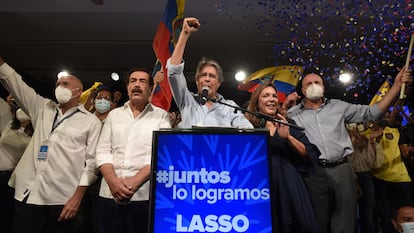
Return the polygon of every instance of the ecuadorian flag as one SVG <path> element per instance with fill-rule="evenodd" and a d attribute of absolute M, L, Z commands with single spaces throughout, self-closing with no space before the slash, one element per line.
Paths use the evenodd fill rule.
<path fill-rule="evenodd" d="M 372 99 L 369 105 L 371 106 L 373 105 L 382 99 L 389 90 L 391 85 L 390 84 L 390 83 L 387 79 L 378 90 L 375 95 Z"/>
<path fill-rule="evenodd" d="M 298 66 L 275 66 L 262 69 L 255 72 L 245 79 L 239 86 L 239 90 L 243 90 L 247 91 L 252 92 L 261 85 L 268 82 L 272 82 L 276 87 L 278 91 L 278 97 L 280 102 L 284 102 L 286 96 L 295 90 L 298 83 L 303 72 L 302 67 Z"/>
<path fill-rule="evenodd" d="M 168 111 L 171 105 L 172 95 L 167 75 L 165 68 L 167 60 L 171 55 L 173 51 L 182 27 L 182 24 L 184 16 L 185 0 L 168 0 L 161 20 L 158 26 L 155 37 L 153 43 L 153 49 L 157 58 L 156 64 L 154 68 L 153 75 L 159 70 L 163 68 L 165 77 L 159 84 L 156 88 L 152 97 L 152 104 L 153 104 Z"/>
<path fill-rule="evenodd" d="M 98 87 L 104 83 L 101 82 L 94 82 L 94 83 L 91 87 L 86 90 L 82 92 L 80 99 L 81 104 L 86 102 L 88 98 L 91 93 L 92 92 L 98 88 Z"/>

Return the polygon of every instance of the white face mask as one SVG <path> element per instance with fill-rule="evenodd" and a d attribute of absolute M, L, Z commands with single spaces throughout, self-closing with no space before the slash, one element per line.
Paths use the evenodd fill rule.
<path fill-rule="evenodd" d="M 30 120 L 30 118 L 23 110 L 19 108 L 20 109 L 17 109 L 16 113 L 16 117 L 20 122 L 24 122 L 25 121 Z"/>
<path fill-rule="evenodd" d="M 111 102 L 105 99 L 100 99 L 95 102 L 95 109 L 100 113 L 104 113 L 110 110 L 110 106 Z"/>
<path fill-rule="evenodd" d="M 77 89 L 70 90 L 64 87 L 60 86 L 58 86 L 55 90 L 55 96 L 59 104 L 64 104 L 68 102 L 73 98 L 72 95 L 72 91 Z"/>
<path fill-rule="evenodd" d="M 322 97 L 323 97 L 323 90 L 322 86 L 318 85 L 319 84 L 312 83 L 311 85 L 307 87 L 305 95 L 307 99 L 314 100 L 316 100 Z"/>
<path fill-rule="evenodd" d="M 403 230 L 403 233 L 414 233 L 414 222 L 404 222 L 406 223 L 402 223 L 400 224 Z"/>

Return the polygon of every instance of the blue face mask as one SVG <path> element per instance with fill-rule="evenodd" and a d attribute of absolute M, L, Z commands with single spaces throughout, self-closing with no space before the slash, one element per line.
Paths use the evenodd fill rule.
<path fill-rule="evenodd" d="M 110 106 L 111 102 L 105 99 L 98 99 L 100 100 L 96 100 L 95 105 L 95 109 L 100 113 L 104 113 L 110 110 Z"/>
<path fill-rule="evenodd" d="M 404 233 L 413 233 L 414 231 L 414 222 L 404 222 L 406 223 L 402 223 L 400 224 L 402 228 Z"/>

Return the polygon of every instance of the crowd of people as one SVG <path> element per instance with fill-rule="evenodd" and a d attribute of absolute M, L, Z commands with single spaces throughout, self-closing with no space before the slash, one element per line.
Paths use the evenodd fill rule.
<path fill-rule="evenodd" d="M 273 233 L 374 233 L 411 232 L 414 224 L 413 186 L 414 170 L 414 130 L 412 117 L 400 114 L 398 106 L 389 112 L 398 97 L 403 83 L 410 89 L 412 81 L 411 69 L 404 66 L 396 76 L 392 87 L 380 101 L 373 105 L 352 104 L 325 96 L 324 79 L 314 70 L 305 71 L 296 92 L 289 95 L 283 103 L 279 101 L 277 87 L 272 83 L 262 84 L 253 92 L 244 112 L 236 111 L 228 106 L 239 106 L 232 100 L 227 99 L 219 93 L 220 85 L 224 82 L 223 71 L 219 63 L 212 59 L 202 57 L 195 72 L 196 92 L 189 91 L 184 72 L 184 52 L 190 37 L 201 25 L 197 18 L 185 18 L 175 49 L 166 65 L 168 79 L 178 111 L 168 112 L 152 104 L 150 100 L 155 86 L 165 76 L 160 70 L 153 78 L 147 69 L 133 68 L 126 78 L 127 102 L 120 103 L 120 95 L 108 86 L 100 85 L 93 93 L 86 105 L 79 102 L 84 88 L 81 79 L 71 74 L 56 80 L 55 100 L 44 98 L 24 82 L 21 76 L 0 57 L 0 82 L 10 94 L 7 102 L 0 98 L 0 207 L 5 215 L 0 220 L 0 233 L 83 232 L 109 233 L 146 232 L 148 228 L 152 141 L 153 131 L 163 128 L 182 128 L 218 126 L 248 129 L 257 128 L 267 129 L 269 136 L 269 153 L 271 172 Z M 403 116 L 410 122 L 404 127 L 400 121 Z"/>

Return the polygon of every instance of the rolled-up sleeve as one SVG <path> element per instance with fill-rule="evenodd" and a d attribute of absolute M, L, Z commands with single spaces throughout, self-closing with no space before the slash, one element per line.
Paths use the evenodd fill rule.
<path fill-rule="evenodd" d="M 113 158 L 111 146 L 111 138 L 110 140 L 111 134 L 111 118 L 112 120 L 111 113 L 110 113 L 107 118 L 102 129 L 99 139 L 96 152 L 96 165 L 98 168 L 102 165 L 107 163 L 112 164 L 114 163 Z"/>
<path fill-rule="evenodd" d="M 82 174 L 80 179 L 79 186 L 88 186 L 92 184 L 96 181 L 97 177 L 97 172 L 98 172 L 96 164 L 96 150 L 99 136 L 101 128 L 101 124 L 99 120 L 97 119 L 93 119 L 95 120 L 91 122 L 91 127 L 86 143 L 86 157 L 85 166 Z"/>
<path fill-rule="evenodd" d="M 170 87 L 173 95 L 173 97 L 179 109 L 182 109 L 186 103 L 188 97 L 189 98 L 193 98 L 190 91 L 188 90 L 187 85 L 186 79 L 183 73 L 184 67 L 184 62 L 178 65 L 173 65 L 171 64 L 169 58 L 167 61 L 167 68 L 168 78 L 170 83 Z"/>

